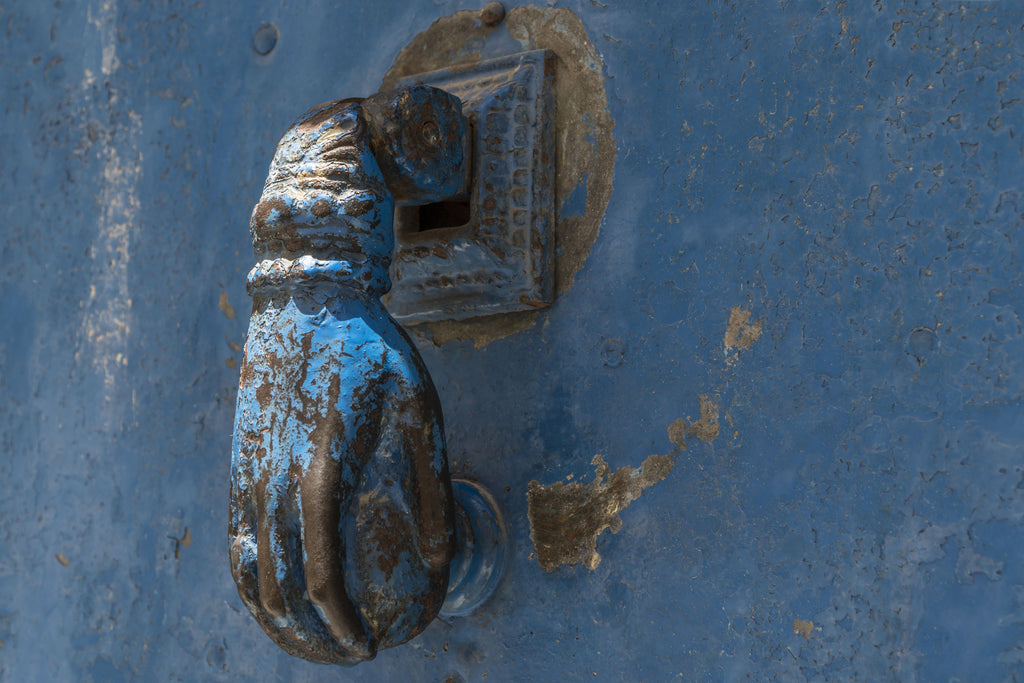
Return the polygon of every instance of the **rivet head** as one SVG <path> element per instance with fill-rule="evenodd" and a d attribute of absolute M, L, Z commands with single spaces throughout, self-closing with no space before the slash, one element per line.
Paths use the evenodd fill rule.
<path fill-rule="evenodd" d="M 254 50 L 261 55 L 268 55 L 275 47 L 279 36 L 279 32 L 276 26 L 271 23 L 261 25 L 254 35 L 252 45 Z"/>
<path fill-rule="evenodd" d="M 490 1 L 482 10 L 480 16 L 481 21 L 486 25 L 493 26 L 501 22 L 505 16 L 505 10 L 502 4 L 496 1 Z"/>

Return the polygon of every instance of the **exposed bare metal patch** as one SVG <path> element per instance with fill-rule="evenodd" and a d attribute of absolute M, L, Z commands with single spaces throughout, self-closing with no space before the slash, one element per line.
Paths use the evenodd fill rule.
<path fill-rule="evenodd" d="M 670 455 L 652 455 L 645 459 L 639 468 L 624 466 L 609 475 L 611 469 L 600 455 L 595 455 L 591 464 L 595 466 L 595 478 L 588 484 L 580 482 L 566 483 L 559 482 L 545 486 L 536 481 L 530 481 L 528 492 L 528 516 L 537 560 L 545 570 L 552 571 L 562 565 L 582 564 L 593 571 L 602 560 L 596 549 L 597 538 L 606 528 L 616 534 L 623 525 L 619 514 L 642 494 L 643 490 L 664 479 L 675 464 Z"/>
<path fill-rule="evenodd" d="M 688 436 L 687 431 L 688 426 L 686 420 L 682 418 L 678 418 L 669 425 L 667 430 L 669 439 L 675 446 L 682 450 L 687 449 L 687 444 L 686 440 Z"/>
<path fill-rule="evenodd" d="M 689 435 L 695 436 L 703 441 L 710 442 L 718 436 L 720 429 L 718 420 L 719 414 L 719 408 L 717 403 L 713 398 L 709 398 L 706 394 L 699 395 L 701 417 L 696 421 L 691 423 L 687 431 Z"/>
<path fill-rule="evenodd" d="M 762 320 L 756 320 L 750 323 L 751 312 L 737 307 L 732 307 L 726 332 L 724 338 L 724 349 L 726 354 L 735 349 L 749 349 L 753 343 L 759 339 L 762 333 Z"/>
<path fill-rule="evenodd" d="M 808 640 L 816 628 L 813 622 L 804 620 L 796 619 L 793 623 L 793 630 L 794 634 L 799 635 Z"/>
<path fill-rule="evenodd" d="M 221 291 L 218 301 L 218 307 L 222 312 L 226 318 L 231 319 L 235 318 L 236 313 L 234 308 L 230 302 L 226 291 Z"/>
<path fill-rule="evenodd" d="M 719 405 L 715 399 L 704 394 L 699 394 L 700 406 L 700 417 L 688 424 L 686 419 L 679 418 L 670 423 L 667 430 L 669 439 L 679 450 L 685 450 L 687 446 L 687 440 L 695 437 L 706 442 L 712 442 L 720 434 L 719 413 Z"/>

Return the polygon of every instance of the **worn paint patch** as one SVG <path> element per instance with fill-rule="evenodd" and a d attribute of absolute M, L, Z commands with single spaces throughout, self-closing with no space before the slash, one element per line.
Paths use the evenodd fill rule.
<path fill-rule="evenodd" d="M 701 414 L 699 419 L 691 424 L 687 433 L 707 442 L 714 440 L 719 434 L 720 428 L 718 420 L 719 414 L 719 407 L 716 400 L 702 393 L 699 397 Z"/>
<path fill-rule="evenodd" d="M 548 572 L 560 566 L 582 564 L 592 571 L 599 566 L 601 558 L 596 549 L 597 538 L 607 529 L 617 534 L 623 523 L 618 513 L 643 494 L 643 490 L 664 479 L 674 467 L 673 457 L 666 455 L 652 455 L 645 459 L 639 468 L 624 466 L 609 475 L 611 469 L 600 455 L 595 455 L 591 464 L 595 466 L 595 478 L 588 484 L 580 482 L 568 483 L 559 482 L 546 486 L 531 480 L 527 494 L 529 524 L 538 562 Z"/>
<path fill-rule="evenodd" d="M 233 319 L 236 314 L 235 310 L 230 302 L 226 291 L 221 291 L 218 301 L 218 307 L 223 313 L 227 319 Z"/>
<path fill-rule="evenodd" d="M 797 619 L 793 623 L 793 633 L 807 639 L 813 634 L 815 627 L 812 621 L 808 621 Z"/>
<path fill-rule="evenodd" d="M 670 423 L 667 429 L 669 439 L 677 449 L 671 455 L 650 455 L 638 468 L 622 467 L 609 475 L 611 469 L 599 454 L 590 462 L 595 468 L 595 477 L 590 483 L 572 482 L 573 474 L 567 475 L 566 481 L 545 486 L 534 480 L 528 486 L 528 515 L 536 559 L 549 572 L 560 566 L 582 564 L 592 570 L 599 566 L 601 559 L 596 550 L 597 539 L 606 528 L 616 534 L 623 524 L 618 513 L 641 495 L 644 489 L 664 479 L 672 469 L 679 451 L 688 449 L 687 441 L 695 438 L 708 442 L 716 439 L 720 431 L 719 419 L 720 407 L 716 398 L 700 393 L 700 418 L 687 422 L 688 418 L 679 418 Z"/>
<path fill-rule="evenodd" d="M 723 343 L 726 356 L 734 349 L 749 349 L 753 343 L 759 339 L 762 333 L 762 323 L 760 319 L 751 322 L 751 312 L 738 307 L 732 307 Z"/>
<path fill-rule="evenodd" d="M 103 377 L 107 401 L 120 391 L 129 348 L 128 338 L 133 316 L 129 280 L 129 267 L 131 252 L 131 232 L 136 223 L 140 205 L 137 189 L 142 179 L 142 155 L 138 143 L 143 131 L 142 115 L 129 110 L 125 121 L 113 124 L 119 92 L 112 88 L 103 95 L 111 122 L 110 141 L 103 147 L 96 232 L 88 253 L 91 260 L 91 279 L 88 296 L 82 306 L 84 314 L 81 322 L 80 337 L 85 343 L 76 354 L 76 362 L 85 354 Z M 119 69 L 117 28 L 118 10 L 115 4 L 107 2 L 94 13 L 90 7 L 89 22 L 97 31 L 102 47 L 100 70 L 109 83 Z M 84 69 L 80 87 L 86 102 L 100 106 L 95 89 L 96 76 L 92 70 Z"/>
<path fill-rule="evenodd" d="M 696 420 L 689 422 L 683 418 L 675 419 L 668 427 L 668 438 L 678 448 L 684 451 L 687 447 L 687 440 L 695 437 L 706 442 L 712 442 L 720 434 L 720 425 L 718 420 L 720 411 L 719 405 L 716 399 L 704 394 L 698 395 L 700 406 L 700 417 Z"/>
<path fill-rule="evenodd" d="M 415 38 L 400 52 L 382 82 L 381 90 L 392 88 L 399 79 L 411 75 L 466 64 L 512 52 L 540 49 L 551 50 L 558 57 L 554 85 L 555 113 L 555 250 L 555 296 L 571 288 L 575 274 L 582 268 L 595 241 L 612 191 L 612 180 L 616 151 L 613 120 L 608 113 L 602 61 L 578 16 L 567 8 L 517 7 L 510 10 L 502 23 L 491 27 L 479 21 L 479 11 L 466 10 L 438 20 Z M 413 330 L 439 345 L 456 340 L 471 340 L 477 348 L 534 326 L 539 312 L 530 311 L 481 317 L 464 321 L 449 321 L 416 325 Z M 577 202 L 578 190 L 585 191 L 585 201 Z"/>
<path fill-rule="evenodd" d="M 668 426 L 668 436 L 670 441 L 678 448 L 684 450 L 687 448 L 687 423 L 685 419 L 681 418 L 677 418 Z"/>
<path fill-rule="evenodd" d="M 169 536 L 175 543 L 174 556 L 176 560 L 180 559 L 182 548 L 187 548 L 191 546 L 192 542 L 192 536 L 188 527 L 186 527 L 182 536 L 180 537 Z"/>

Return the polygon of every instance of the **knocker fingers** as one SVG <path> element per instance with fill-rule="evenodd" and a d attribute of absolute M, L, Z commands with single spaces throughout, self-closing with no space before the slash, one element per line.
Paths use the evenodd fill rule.
<path fill-rule="evenodd" d="M 305 579 L 302 560 L 302 543 L 297 500 L 299 493 L 287 470 L 271 474 L 268 479 L 257 484 L 256 497 L 257 525 L 257 580 L 261 609 L 269 618 L 268 623 L 260 622 L 266 632 L 280 644 L 286 643 L 288 650 L 310 660 L 328 663 L 353 663 L 358 660 L 353 658 L 332 639 L 305 596 Z"/>
<path fill-rule="evenodd" d="M 294 656 L 308 658 L 317 657 L 317 653 L 309 644 L 309 638 L 299 639 L 293 630 L 281 628 L 264 608 L 260 597 L 256 527 L 256 495 L 252 484 L 251 460 L 240 456 L 233 462 L 229 532 L 231 570 L 241 599 L 267 634 L 281 647 Z"/>
<path fill-rule="evenodd" d="M 229 554 L 232 575 L 243 603 L 253 612 L 259 608 L 259 599 L 256 568 L 256 540 L 254 530 L 255 513 L 252 504 L 251 488 L 244 483 L 251 480 L 251 473 L 246 466 L 252 463 L 237 453 L 232 462 L 230 507 L 229 536 L 231 542 Z"/>
<path fill-rule="evenodd" d="M 376 653 L 376 644 L 368 633 L 348 594 L 344 573 L 345 550 L 342 529 L 342 506 L 348 497 L 342 495 L 342 490 L 352 490 L 352 484 L 345 485 L 342 481 L 342 464 L 334 455 L 322 453 L 315 456 L 301 482 L 300 504 L 304 551 L 304 566 L 308 596 L 327 629 L 343 648 L 361 660 L 372 659 Z"/>
<path fill-rule="evenodd" d="M 301 577 L 295 576 L 293 556 L 296 548 L 292 547 L 298 540 L 299 530 L 297 517 L 294 513 L 293 503 L 289 499 L 288 472 L 270 472 L 268 478 L 257 484 L 256 503 L 258 521 L 257 528 L 257 553 L 259 594 L 263 609 L 275 620 L 294 619 L 296 599 L 301 596 Z"/>
<path fill-rule="evenodd" d="M 446 452 L 443 419 L 437 394 L 419 358 L 414 356 L 402 360 L 401 367 L 410 368 L 396 382 L 395 402 L 391 419 L 396 426 L 390 448 L 405 455 L 409 462 L 411 503 L 417 511 L 414 531 L 417 548 L 422 559 L 432 570 L 441 570 L 447 566 L 454 554 L 454 512 Z"/>

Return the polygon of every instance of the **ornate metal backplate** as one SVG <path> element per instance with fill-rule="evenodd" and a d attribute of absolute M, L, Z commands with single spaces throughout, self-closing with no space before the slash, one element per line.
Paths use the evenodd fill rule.
<path fill-rule="evenodd" d="M 408 77 L 398 85 L 428 84 L 459 96 L 472 129 L 472 163 L 470 196 L 428 207 L 406 206 L 396 208 L 396 252 L 391 274 L 393 287 L 385 302 L 392 315 L 405 324 L 458 319 L 537 308 L 551 304 L 553 294 L 554 206 L 553 102 L 551 94 L 553 59 L 550 52 L 540 49 L 461 67 Z"/>

